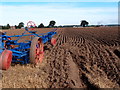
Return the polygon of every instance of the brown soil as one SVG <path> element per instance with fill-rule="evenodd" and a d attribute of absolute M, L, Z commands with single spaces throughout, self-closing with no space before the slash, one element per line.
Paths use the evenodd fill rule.
<path fill-rule="evenodd" d="M 35 66 L 30 64 L 26 65 L 19 65 L 11 66 L 9 70 L 5 71 L 2 71 L 2 87 L 5 88 L 89 88 L 93 89 L 102 88 L 120 88 L 120 44 L 118 27 L 97 27 L 93 28 L 60 28 L 57 30 L 58 34 L 56 35 L 57 41 L 57 43 L 53 48 L 50 44 L 46 43 L 45 46 L 45 56 L 42 64 L 40 65 Z M 15 35 L 19 34 L 25 30 L 8 30 L 8 35 Z M 52 29 L 40 29 L 36 30 L 39 33 L 44 33 L 49 31 Z"/>

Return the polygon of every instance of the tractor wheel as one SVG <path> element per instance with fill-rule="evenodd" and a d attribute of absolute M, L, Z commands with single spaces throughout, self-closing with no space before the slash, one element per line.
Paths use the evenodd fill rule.
<path fill-rule="evenodd" d="M 57 39 L 53 38 L 51 39 L 51 43 L 53 46 L 56 45 L 56 40 Z"/>
<path fill-rule="evenodd" d="M 42 42 L 42 38 L 37 37 L 33 38 L 33 39 L 31 43 L 30 52 L 30 63 L 35 64 L 41 63 L 43 59 L 44 55 L 44 51 L 42 50 L 44 50 L 43 46 L 44 46 Z"/>
<path fill-rule="evenodd" d="M 5 70 L 9 69 L 10 65 L 11 65 L 12 57 L 12 51 L 8 50 L 5 50 L 1 53 L 0 58 L 0 69 Z"/>

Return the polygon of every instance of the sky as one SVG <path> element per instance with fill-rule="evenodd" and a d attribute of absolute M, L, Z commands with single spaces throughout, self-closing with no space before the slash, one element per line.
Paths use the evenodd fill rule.
<path fill-rule="evenodd" d="M 0 0 L 0 25 L 4 25 L 8 24 L 13 25 L 17 25 L 21 22 L 24 22 L 26 26 L 28 21 L 34 21 L 38 26 L 41 22 L 42 23 L 46 26 L 48 25 L 51 20 L 52 20 L 56 21 L 56 25 L 80 25 L 80 21 L 83 20 L 84 20 L 88 21 L 90 25 L 97 24 L 118 24 L 118 1 L 120 0 L 96 0 L 98 1 L 92 0 Z"/>

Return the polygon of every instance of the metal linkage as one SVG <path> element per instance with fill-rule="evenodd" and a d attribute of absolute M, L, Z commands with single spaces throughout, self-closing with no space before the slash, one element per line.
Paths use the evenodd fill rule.
<path fill-rule="evenodd" d="M 2 44 L 0 44 L 0 66 L 1 64 L 0 69 L 2 69 L 7 70 L 9 67 L 12 61 L 12 63 L 20 63 L 22 64 L 33 63 L 35 64 L 42 61 L 44 53 L 44 46 L 43 44 L 47 42 L 53 42 L 50 44 L 55 44 L 56 40 L 56 39 L 52 37 L 56 34 L 58 33 L 54 32 L 58 29 L 53 29 L 51 32 L 45 33 L 36 34 L 36 31 L 29 31 L 30 28 L 33 27 L 31 28 L 35 27 L 35 24 L 34 22 L 30 21 L 27 23 L 28 27 L 26 29 L 25 27 L 25 32 L 20 35 L 16 35 L 10 36 L 6 35 L 6 33 L 2 33 L 2 35 L 0 35 L 0 39 L 2 42 Z M 29 36 L 31 40 L 24 40 L 27 42 L 18 42 L 18 40 L 19 40 L 23 37 L 25 36 Z M 12 37 L 19 37 L 15 40 L 11 40 Z M 35 38 L 31 38 L 32 35 Z M 30 34 L 25 34 L 28 33 Z M 33 24 L 34 26 L 32 26 Z M 32 28 L 31 30 L 33 30 Z"/>
<path fill-rule="evenodd" d="M 2 36 L 2 46 L 0 52 L 2 52 L 7 49 L 8 50 L 12 51 L 12 62 L 15 63 L 19 63 L 17 62 L 24 64 L 30 63 L 29 58 L 30 60 L 29 55 L 31 44 L 32 41 L 27 41 L 27 43 L 22 42 L 18 43 L 18 39 L 19 40 L 22 38 L 20 37 L 27 36 L 31 36 L 31 35 L 35 37 L 38 37 L 42 39 L 42 42 L 43 44 L 47 42 L 51 42 L 50 41 L 55 34 L 57 34 L 55 31 L 58 29 L 55 29 L 50 32 L 46 33 L 36 34 L 36 31 L 29 31 L 28 28 L 25 28 L 26 31 L 20 35 L 7 36 L 5 32 Z M 11 40 L 11 37 L 19 37 L 15 40 Z M 28 32 L 31 34 L 26 34 L 24 33 Z M 14 46 L 16 47 L 13 47 Z"/>

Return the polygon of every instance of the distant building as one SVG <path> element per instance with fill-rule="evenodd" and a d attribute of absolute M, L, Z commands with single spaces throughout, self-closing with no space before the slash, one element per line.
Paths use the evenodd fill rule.
<path fill-rule="evenodd" d="M 15 26 L 11 26 L 10 29 L 16 29 Z"/>
<path fill-rule="evenodd" d="M 82 27 L 79 25 L 65 25 L 62 27 Z"/>
<path fill-rule="evenodd" d="M 0 25 L 0 29 L 2 29 L 2 25 Z"/>

